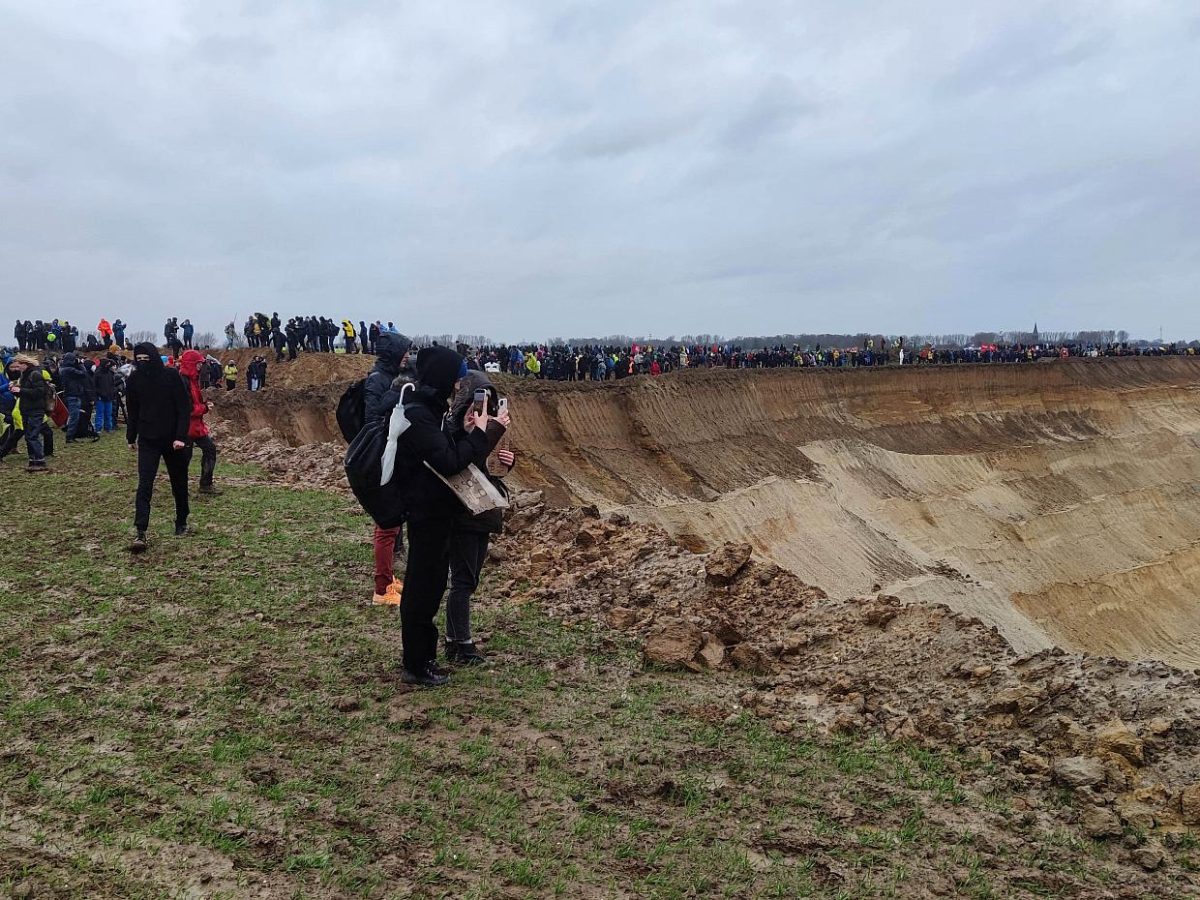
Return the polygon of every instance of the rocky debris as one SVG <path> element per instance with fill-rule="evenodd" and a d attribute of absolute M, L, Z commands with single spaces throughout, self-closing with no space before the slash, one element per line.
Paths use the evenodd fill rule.
<path fill-rule="evenodd" d="M 261 428 L 238 437 L 217 436 L 219 451 L 238 462 L 258 465 L 280 483 L 297 486 L 337 490 L 349 495 L 349 487 L 345 478 L 343 464 L 345 447 L 331 443 L 308 444 L 294 448 L 281 441 L 270 428 Z"/>
<path fill-rule="evenodd" d="M 568 624 L 599 623 L 642 645 L 645 662 L 689 671 L 736 670 L 749 677 L 727 712 L 751 711 L 778 733 L 868 733 L 937 750 L 948 749 L 988 764 L 975 770 L 964 763 L 958 776 L 982 794 L 1003 793 L 1021 815 L 1115 840 L 1132 828 L 1158 835 L 1200 819 L 1200 725 L 1200 678 L 1156 663 L 1135 663 L 1050 650 L 1018 656 L 996 630 L 944 606 L 906 603 L 887 595 L 833 599 L 776 566 L 746 556 L 746 549 L 721 549 L 707 556 L 688 551 L 660 530 L 615 513 L 603 519 L 545 507 L 543 498 L 532 496 L 509 514 L 524 524 L 497 539 L 502 575 L 496 600 L 533 603 Z M 1046 801 L 1054 784 L 1069 789 L 1073 805 L 1061 808 Z"/>
<path fill-rule="evenodd" d="M 1104 767 L 1101 761 L 1095 758 L 1078 756 L 1061 759 L 1056 761 L 1053 766 L 1053 773 L 1055 781 L 1067 787 L 1078 789 L 1091 787 L 1103 781 L 1105 777 Z"/>
<path fill-rule="evenodd" d="M 1162 866 L 1166 858 L 1163 850 L 1159 847 L 1151 845 L 1139 848 L 1133 851 L 1132 856 L 1133 860 L 1146 871 L 1154 871 Z"/>
<path fill-rule="evenodd" d="M 1123 832 L 1121 822 L 1116 813 L 1107 807 L 1099 806 L 1089 806 L 1084 808 L 1080 820 L 1080 824 L 1085 834 L 1096 839 L 1102 839 L 1120 837 Z"/>
<path fill-rule="evenodd" d="M 708 556 L 705 562 L 705 571 L 707 579 L 714 584 L 722 585 L 731 583 L 750 561 L 752 554 L 752 546 L 745 543 L 728 543 Z"/>
<path fill-rule="evenodd" d="M 765 674 L 773 671 L 773 665 L 769 657 L 761 650 L 749 644 L 743 643 L 733 648 L 729 655 L 731 662 L 735 668 L 755 674 Z"/>
<path fill-rule="evenodd" d="M 1133 765 L 1140 766 L 1144 764 L 1144 746 L 1142 740 L 1123 722 L 1115 720 L 1104 727 L 1097 735 L 1097 744 L 1100 748 L 1119 755 Z"/>
<path fill-rule="evenodd" d="M 662 624 L 648 635 L 643 646 L 643 658 L 647 663 L 666 668 L 693 668 L 697 666 L 695 660 L 705 643 L 703 634 L 697 627 L 687 622 L 675 621 Z"/>
<path fill-rule="evenodd" d="M 1194 784 L 1181 790 L 1180 799 L 1181 817 L 1184 825 L 1191 826 L 1200 825 L 1200 784 Z"/>

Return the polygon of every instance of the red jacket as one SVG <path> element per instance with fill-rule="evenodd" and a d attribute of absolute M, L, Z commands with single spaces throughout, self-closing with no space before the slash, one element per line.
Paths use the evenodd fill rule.
<path fill-rule="evenodd" d="M 209 432 L 203 418 L 208 410 L 208 406 L 203 397 L 199 384 L 198 371 L 200 366 L 204 361 L 203 355 L 199 351 L 188 349 L 181 355 L 179 366 L 179 371 L 186 383 L 192 403 L 188 434 L 189 439 L 196 439 L 208 436 Z"/>

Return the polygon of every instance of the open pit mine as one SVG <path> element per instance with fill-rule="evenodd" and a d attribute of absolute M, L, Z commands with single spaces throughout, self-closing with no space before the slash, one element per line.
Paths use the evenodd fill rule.
<path fill-rule="evenodd" d="M 996 627 L 1019 654 L 1052 647 L 1126 659 L 1157 659 L 1186 669 L 1200 666 L 1200 359 L 1180 357 L 1056 361 L 1036 364 L 837 370 L 694 371 L 608 383 L 554 383 L 498 378 L 515 414 L 511 440 L 521 459 L 514 482 L 542 493 L 551 506 L 589 505 L 667 530 L 681 545 L 700 553 L 732 541 L 750 543 L 756 555 L 839 598 L 881 592 L 909 602 L 943 605 Z M 343 388 L 372 364 L 370 358 L 324 357 L 281 366 L 269 392 L 222 396 L 219 409 L 229 433 L 276 439 L 293 448 L 323 442 L 342 445 L 332 413 Z"/>

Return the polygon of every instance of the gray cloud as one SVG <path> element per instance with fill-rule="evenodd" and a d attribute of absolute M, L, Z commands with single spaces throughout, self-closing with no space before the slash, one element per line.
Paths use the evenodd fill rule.
<path fill-rule="evenodd" d="M 102 313 L 152 328 L 170 311 L 211 327 L 255 309 L 393 319 L 411 331 L 485 332 L 504 338 L 616 332 L 945 331 L 1025 326 L 1126 328 L 1145 334 L 1199 335 L 1200 217 L 1200 65 L 1194 9 L 1182 0 L 1112 0 L 978 8 L 945 0 L 891 3 L 489 3 L 277 2 L 34 4 L 0 0 L 0 304 L 8 316 L 63 316 L 89 324 Z"/>

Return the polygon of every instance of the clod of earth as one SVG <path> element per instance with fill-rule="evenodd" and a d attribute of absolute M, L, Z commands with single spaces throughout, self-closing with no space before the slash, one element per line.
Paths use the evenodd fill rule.
<path fill-rule="evenodd" d="M 705 571 L 708 579 L 715 584 L 728 584 L 742 571 L 750 560 L 752 555 L 752 547 L 746 543 L 728 543 L 709 556 L 705 563 Z"/>
<path fill-rule="evenodd" d="M 1053 768 L 1055 780 L 1067 787 L 1079 789 L 1091 787 L 1098 784 L 1104 780 L 1105 774 L 1102 762 L 1096 758 L 1088 757 L 1070 757 L 1055 761 Z"/>

